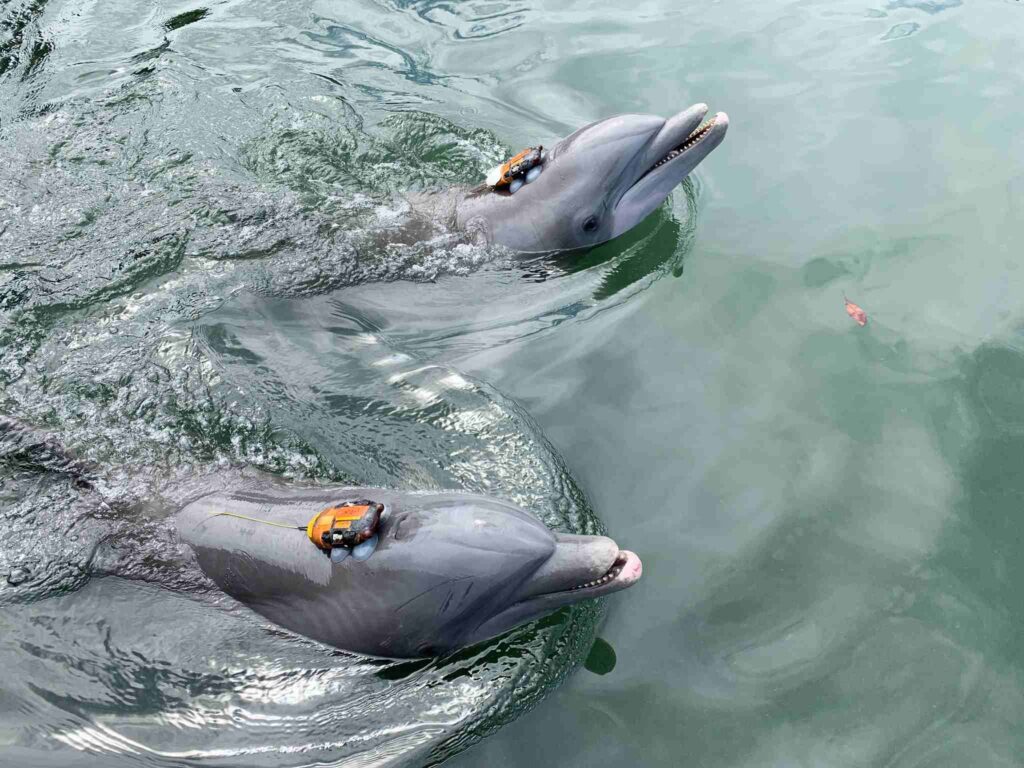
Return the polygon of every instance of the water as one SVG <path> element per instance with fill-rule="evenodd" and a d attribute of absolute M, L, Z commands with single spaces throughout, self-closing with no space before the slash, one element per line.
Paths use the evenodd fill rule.
<path fill-rule="evenodd" d="M 1024 478 L 1024 284 L 1017 251 L 1024 194 L 1022 5 L 1016 1 L 640 4 L 499 2 L 137 4 L 23 1 L 5 4 L 0 25 L 0 272 L 2 411 L 48 428 L 102 469 L 96 492 L 76 488 L 43 457 L 6 467 L 3 483 L 1 761 L 8 765 L 422 763 L 451 754 L 516 715 L 518 719 L 450 760 L 450 765 L 999 766 L 1024 763 L 1024 657 L 1020 651 Z M 550 523 L 574 530 L 601 524 L 645 560 L 644 582 L 612 600 L 600 634 L 617 652 L 616 668 L 602 676 L 580 670 L 555 689 L 593 640 L 595 615 L 578 611 L 441 666 L 376 668 L 275 632 L 206 592 L 133 522 L 157 523 L 175 484 L 243 465 L 292 477 L 488 490 L 534 504 Z M 617 111 L 672 112 L 699 100 L 730 113 L 730 135 L 660 212 L 630 237 L 582 257 L 518 261 L 415 219 L 394 196 L 404 189 L 474 180 L 498 157 Z M 869 313 L 862 329 L 843 312 L 844 294 Z M 134 579 L 88 579 L 98 566 L 118 567 Z"/>

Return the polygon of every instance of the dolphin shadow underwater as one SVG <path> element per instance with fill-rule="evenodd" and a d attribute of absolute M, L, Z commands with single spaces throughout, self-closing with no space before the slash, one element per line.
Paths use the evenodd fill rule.
<path fill-rule="evenodd" d="M 368 655 L 401 658 L 442 655 L 498 635 L 569 604 L 623 590 L 639 581 L 643 567 L 638 556 L 605 537 L 553 533 L 530 513 L 498 499 L 459 493 L 413 493 L 375 488 L 295 489 L 259 483 L 246 489 L 200 496 L 184 507 L 175 518 L 181 539 L 195 554 L 198 565 L 219 588 L 278 625 L 332 646 Z M 586 250 L 624 234 L 648 217 L 725 136 L 729 117 L 720 111 L 705 123 L 708 107 L 699 103 L 667 119 L 649 115 L 620 115 L 586 125 L 538 156 L 539 163 L 507 186 L 488 185 L 415 196 L 411 203 L 420 212 L 443 217 L 455 228 L 474 231 L 488 242 L 523 254 Z M 359 510 L 344 521 L 327 513 L 343 511 L 348 504 Z M 326 513 L 327 529 L 313 531 Z"/>

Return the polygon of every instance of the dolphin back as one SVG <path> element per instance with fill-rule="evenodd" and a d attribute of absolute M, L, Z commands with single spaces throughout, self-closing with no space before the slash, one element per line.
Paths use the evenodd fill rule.
<path fill-rule="evenodd" d="M 373 493 L 373 499 L 388 503 L 380 489 L 277 489 L 263 484 L 257 488 L 205 495 L 189 503 L 177 514 L 176 523 L 180 539 L 191 548 L 201 569 L 221 590 L 283 627 L 328 644 L 373 655 L 388 655 L 388 644 L 394 641 L 393 627 L 381 626 L 384 615 L 372 604 L 380 595 L 367 588 L 376 580 L 364 563 L 350 563 L 348 568 L 335 567 L 325 553 L 311 542 L 305 530 L 309 520 L 326 508 Z"/>

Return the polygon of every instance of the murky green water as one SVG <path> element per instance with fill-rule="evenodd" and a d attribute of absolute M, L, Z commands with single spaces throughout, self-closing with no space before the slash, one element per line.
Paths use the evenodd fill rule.
<path fill-rule="evenodd" d="M 338 2 L 141 3 L 7 0 L 0 11 L 0 411 L 49 430 L 103 469 L 96 498 L 36 457 L 4 465 L 0 562 L 0 763 L 7 765 L 417 765 L 452 754 L 540 700 L 536 708 L 449 761 L 455 766 L 1004 766 L 1024 764 L 1024 340 L 1024 281 L 1017 242 L 1024 235 L 1023 4 L 1010 0 L 776 3 Z M 275 632 L 194 584 L 155 536 L 176 484 L 245 466 L 292 477 L 493 491 L 531 505 L 554 526 L 605 529 L 645 560 L 644 582 L 613 599 L 601 631 L 619 658 L 610 674 L 568 673 L 594 637 L 594 613 L 580 610 L 444 665 L 367 665 Z M 398 244 L 387 235 L 410 215 L 396 195 L 405 189 L 473 180 L 508 149 L 551 140 L 592 119 L 627 110 L 668 114 L 699 100 L 730 113 L 729 137 L 640 232 L 579 259 L 512 260 L 433 226 Z M 862 329 L 843 312 L 844 293 L 870 315 Z M 104 567 L 133 578 L 89 578 Z"/>

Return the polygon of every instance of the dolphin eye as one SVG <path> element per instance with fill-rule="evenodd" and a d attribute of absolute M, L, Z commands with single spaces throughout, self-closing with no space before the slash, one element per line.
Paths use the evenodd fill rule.
<path fill-rule="evenodd" d="M 582 226 L 584 231 L 589 232 L 593 232 L 597 230 L 598 226 L 598 221 L 597 216 L 590 216 L 584 221 Z"/>

